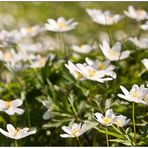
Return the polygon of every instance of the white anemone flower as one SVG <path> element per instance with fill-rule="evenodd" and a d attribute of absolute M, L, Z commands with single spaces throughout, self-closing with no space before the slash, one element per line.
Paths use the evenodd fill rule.
<path fill-rule="evenodd" d="M 148 88 L 145 88 L 144 85 L 141 85 L 140 87 L 136 84 L 135 83 L 132 87 L 132 88 L 129 92 L 125 87 L 121 86 L 120 87 L 121 89 L 124 94 L 125 95 L 121 94 L 118 94 L 118 97 L 122 98 L 128 101 L 138 103 L 147 104 L 144 100 L 144 99 L 148 94 Z"/>
<path fill-rule="evenodd" d="M 116 61 L 124 59 L 129 57 L 130 51 L 126 50 L 126 51 L 121 52 L 121 44 L 122 43 L 118 42 L 113 45 L 113 47 L 110 47 L 109 43 L 105 41 L 104 40 L 101 46 L 101 44 L 99 45 L 104 55 L 108 60 L 112 61 Z"/>
<path fill-rule="evenodd" d="M 21 40 L 22 38 L 22 37 L 19 31 L 17 30 L 13 30 L 9 32 L 6 30 L 2 30 L 0 33 L 0 47 L 6 47 L 10 45 L 15 44 Z"/>
<path fill-rule="evenodd" d="M 104 116 L 100 113 L 98 113 L 98 112 L 94 114 L 96 120 L 100 123 L 105 126 L 112 126 L 110 125 L 114 124 L 116 117 L 114 114 L 112 109 L 108 109 L 105 114 L 105 116 Z"/>
<path fill-rule="evenodd" d="M 35 130 L 29 131 L 29 128 L 26 127 L 21 129 L 22 128 L 13 128 L 15 127 L 11 124 L 7 124 L 7 131 L 4 130 L 0 128 L 0 133 L 1 133 L 5 136 L 10 138 L 18 140 L 28 136 L 36 133 L 36 131 Z"/>
<path fill-rule="evenodd" d="M 92 9 L 86 9 L 86 11 L 90 17 L 91 17 L 93 21 L 99 24 L 104 25 L 112 25 L 117 23 L 124 17 L 121 15 L 117 14 L 113 15 L 110 11 L 105 11 L 103 12 L 102 10 Z"/>
<path fill-rule="evenodd" d="M 75 29 L 78 24 L 78 22 L 74 22 L 74 20 L 73 19 L 65 20 L 65 18 L 63 17 L 59 17 L 56 22 L 54 19 L 49 18 L 47 21 L 48 23 L 45 24 L 45 28 L 50 31 L 57 32 L 65 32 Z"/>
<path fill-rule="evenodd" d="M 148 21 L 145 21 L 147 22 L 139 27 L 144 30 L 148 30 Z"/>
<path fill-rule="evenodd" d="M 63 134 L 59 135 L 63 138 L 76 137 L 77 137 L 81 136 L 85 131 L 86 133 L 86 124 L 83 124 L 83 126 L 80 122 L 79 124 L 75 123 L 71 126 L 63 126 L 62 129 L 65 133 L 66 131 L 66 134 Z"/>
<path fill-rule="evenodd" d="M 132 37 L 134 38 L 130 37 L 129 40 L 134 43 L 137 47 L 144 49 L 148 48 L 148 38 L 144 37 L 142 37 L 139 39 L 136 38 L 138 37 Z"/>
<path fill-rule="evenodd" d="M 128 11 L 124 11 L 124 14 L 129 17 L 129 18 L 134 19 L 137 21 L 141 21 L 147 19 L 148 17 L 148 15 L 146 11 L 141 9 L 137 10 L 132 6 L 129 6 L 128 9 Z"/>
<path fill-rule="evenodd" d="M 85 79 L 83 75 L 82 75 L 80 71 L 75 64 L 74 64 L 70 61 L 69 60 L 67 65 L 66 63 L 65 66 L 70 72 L 74 77 L 76 80 L 84 80 Z"/>
<path fill-rule="evenodd" d="M 27 36 L 33 37 L 40 33 L 44 31 L 44 28 L 43 28 L 38 25 L 34 25 L 36 26 L 29 27 L 25 27 L 20 29 L 20 32 L 23 37 L 29 37 Z"/>
<path fill-rule="evenodd" d="M 93 50 L 93 47 L 91 45 L 87 44 L 83 44 L 79 46 L 77 45 L 72 45 L 71 48 L 72 50 L 78 53 L 85 54 L 87 54 Z"/>
<path fill-rule="evenodd" d="M 108 60 L 104 61 L 104 62 L 97 60 L 94 61 L 88 58 L 85 59 L 85 60 L 87 64 L 98 70 L 101 70 L 105 72 L 106 74 L 106 75 L 110 76 L 115 79 L 116 78 L 116 74 L 113 70 L 115 69 L 115 66 L 109 63 L 111 62 Z"/>
<path fill-rule="evenodd" d="M 130 121 L 131 120 L 126 118 L 128 117 L 121 115 L 117 116 L 116 115 L 116 119 L 114 123 L 116 125 L 119 127 L 122 127 L 127 125 Z"/>
<path fill-rule="evenodd" d="M 24 110 L 20 108 L 17 108 L 23 104 L 23 101 L 20 99 L 16 99 L 12 101 L 5 101 L 0 99 L 0 111 L 2 111 L 8 114 L 9 115 L 14 115 L 16 113 L 20 115 L 24 113 Z"/>
<path fill-rule="evenodd" d="M 148 59 L 144 59 L 140 61 L 144 64 L 144 65 L 147 70 L 148 70 Z"/>
<path fill-rule="evenodd" d="M 81 64 L 80 63 L 76 64 L 76 65 L 80 71 L 80 72 L 85 78 L 90 80 L 99 82 L 103 83 L 105 81 L 114 80 L 109 76 L 108 78 L 106 72 L 104 71 L 98 70 L 94 68 L 93 67 L 86 64 L 87 63 Z"/>

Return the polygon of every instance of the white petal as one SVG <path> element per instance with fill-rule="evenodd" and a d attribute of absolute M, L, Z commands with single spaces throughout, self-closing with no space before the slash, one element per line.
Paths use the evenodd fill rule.
<path fill-rule="evenodd" d="M 63 125 L 62 130 L 70 135 L 71 133 L 71 128 L 66 126 L 64 126 Z"/>
<path fill-rule="evenodd" d="M 121 86 L 120 87 L 122 91 L 125 95 L 126 97 L 129 93 L 129 92 L 125 87 Z"/>
<path fill-rule="evenodd" d="M 121 60 L 126 58 L 129 57 L 130 51 L 125 51 L 121 53 L 120 58 Z"/>
<path fill-rule="evenodd" d="M 95 118 L 98 122 L 102 123 L 102 119 L 104 116 L 100 113 L 96 113 L 94 114 L 96 118 Z"/>
<path fill-rule="evenodd" d="M 7 124 L 7 129 L 9 133 L 15 132 L 15 129 L 12 124 Z"/>
<path fill-rule="evenodd" d="M 7 137 L 12 138 L 9 133 L 0 128 L 0 133 L 4 134 L 3 135 Z"/>
<path fill-rule="evenodd" d="M 24 102 L 20 99 L 17 99 L 11 102 L 13 104 L 11 105 L 17 107 L 22 105 L 23 103 Z"/>
<path fill-rule="evenodd" d="M 61 137 L 64 138 L 74 137 L 74 136 L 66 134 L 60 134 Z"/>

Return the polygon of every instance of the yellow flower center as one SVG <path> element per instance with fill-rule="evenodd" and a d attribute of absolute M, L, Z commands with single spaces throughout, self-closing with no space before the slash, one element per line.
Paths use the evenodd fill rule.
<path fill-rule="evenodd" d="M 120 121 L 116 121 L 115 123 L 118 127 L 121 126 L 121 122 Z"/>
<path fill-rule="evenodd" d="M 5 108 L 8 109 L 12 106 L 12 102 L 10 101 L 6 101 Z"/>
<path fill-rule="evenodd" d="M 75 70 L 76 74 L 76 79 L 80 79 L 84 77 L 83 76 L 80 72 L 76 71 Z"/>
<path fill-rule="evenodd" d="M 33 27 L 28 27 L 27 30 L 27 32 L 31 33 L 32 31 L 33 33 Z"/>
<path fill-rule="evenodd" d="M 96 70 L 89 70 L 88 73 L 89 76 L 92 77 L 96 74 Z"/>
<path fill-rule="evenodd" d="M 111 119 L 107 117 L 103 117 L 105 118 L 103 120 L 104 124 L 108 124 L 111 123 Z"/>
<path fill-rule="evenodd" d="M 84 44 L 80 45 L 80 48 L 83 48 L 84 46 Z"/>
<path fill-rule="evenodd" d="M 65 27 L 65 23 L 63 22 L 59 22 L 58 25 L 60 29 L 61 27 L 61 29 Z"/>
<path fill-rule="evenodd" d="M 137 92 L 130 92 L 130 96 L 138 99 L 139 97 L 139 93 Z"/>
<path fill-rule="evenodd" d="M 103 63 L 99 63 L 98 66 L 99 71 L 100 70 L 104 70 L 105 69 L 105 65 Z"/>
<path fill-rule="evenodd" d="M 42 66 L 45 64 L 46 60 L 45 58 L 41 58 L 39 61 L 39 64 Z"/>
<path fill-rule="evenodd" d="M 71 134 L 74 136 L 75 136 L 80 133 L 80 129 L 73 129 Z"/>
<path fill-rule="evenodd" d="M 13 133 L 14 138 L 15 137 L 19 135 L 20 135 L 21 131 L 20 133 L 21 129 L 17 127 Z"/>
<path fill-rule="evenodd" d="M 9 52 L 5 52 L 4 56 L 4 60 L 10 60 L 12 58 L 12 54 Z"/>

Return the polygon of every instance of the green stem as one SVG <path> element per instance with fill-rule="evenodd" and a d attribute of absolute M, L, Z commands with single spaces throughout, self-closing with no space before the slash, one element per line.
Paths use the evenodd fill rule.
<path fill-rule="evenodd" d="M 80 141 L 78 137 L 76 137 L 77 141 L 80 147 L 81 146 L 82 146 Z"/>
<path fill-rule="evenodd" d="M 134 141 L 136 145 L 136 131 L 135 118 L 135 102 L 133 102 L 132 111 L 132 115 L 133 123 L 134 135 Z"/>
<path fill-rule="evenodd" d="M 108 134 L 108 130 L 106 126 L 106 139 L 107 147 L 109 147 L 109 141 Z"/>
<path fill-rule="evenodd" d="M 15 138 L 15 147 L 18 147 L 17 140 Z"/>

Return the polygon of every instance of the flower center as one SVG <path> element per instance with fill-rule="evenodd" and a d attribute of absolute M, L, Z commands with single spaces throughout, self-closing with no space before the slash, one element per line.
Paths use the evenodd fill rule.
<path fill-rule="evenodd" d="M 59 28 L 63 29 L 65 27 L 65 23 L 63 22 L 59 22 L 58 24 Z"/>
<path fill-rule="evenodd" d="M 80 129 L 73 129 L 72 131 L 72 135 L 75 136 L 76 136 L 80 133 Z"/>
<path fill-rule="evenodd" d="M 32 31 L 33 33 L 33 27 L 28 27 L 27 30 L 27 32 L 31 33 Z"/>
<path fill-rule="evenodd" d="M 75 70 L 76 74 L 76 79 L 80 79 L 84 77 L 83 76 L 80 72 L 76 71 Z"/>
<path fill-rule="evenodd" d="M 103 120 L 104 124 L 108 124 L 111 123 L 111 119 L 107 117 L 103 117 L 105 118 Z"/>
<path fill-rule="evenodd" d="M 41 58 L 39 61 L 39 65 L 43 66 L 45 64 L 46 60 L 45 58 Z"/>
<path fill-rule="evenodd" d="M 15 137 L 19 135 L 20 135 L 20 133 L 21 129 L 17 127 L 14 132 L 13 135 Z"/>
<path fill-rule="evenodd" d="M 117 121 L 113 124 L 116 124 L 118 127 L 121 126 L 121 122 L 119 121 Z"/>
<path fill-rule="evenodd" d="M 134 98 L 138 98 L 137 99 L 140 97 L 138 92 L 130 92 L 130 96 Z"/>
<path fill-rule="evenodd" d="M 83 43 L 81 46 L 80 44 L 80 48 L 83 48 L 84 47 Z"/>
<path fill-rule="evenodd" d="M 12 105 L 11 101 L 6 101 L 5 108 L 5 109 L 9 109 Z"/>
<path fill-rule="evenodd" d="M 89 70 L 88 73 L 89 76 L 92 77 L 96 74 L 96 70 Z"/>
<path fill-rule="evenodd" d="M 12 58 L 12 54 L 9 52 L 5 52 L 4 56 L 4 60 L 6 60 L 6 61 L 11 59 Z"/>
<path fill-rule="evenodd" d="M 98 66 L 99 71 L 100 70 L 104 70 L 105 69 L 105 65 L 103 63 L 99 63 Z"/>

